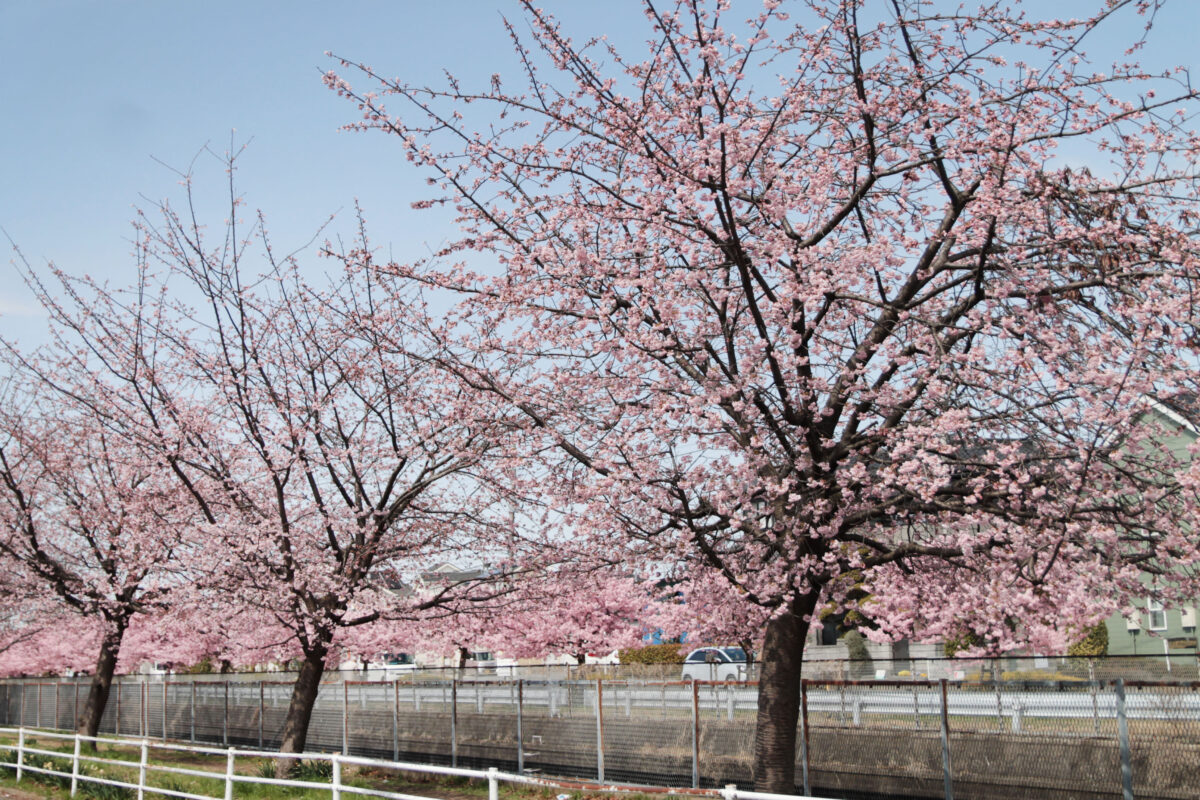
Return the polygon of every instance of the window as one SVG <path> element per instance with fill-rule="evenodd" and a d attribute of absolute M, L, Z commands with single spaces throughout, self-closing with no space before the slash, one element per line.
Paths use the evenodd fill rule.
<path fill-rule="evenodd" d="M 1147 604 L 1148 616 L 1148 629 L 1154 631 L 1167 629 L 1166 613 L 1161 602 L 1154 599 L 1149 599 Z"/>
<path fill-rule="evenodd" d="M 694 652 L 686 658 L 687 663 L 703 663 L 706 661 L 706 657 L 709 651 L 706 649 L 702 649 Z"/>
<path fill-rule="evenodd" d="M 722 649 L 723 653 L 729 661 L 737 663 L 747 662 L 747 656 L 744 650 L 740 647 L 727 647 Z"/>

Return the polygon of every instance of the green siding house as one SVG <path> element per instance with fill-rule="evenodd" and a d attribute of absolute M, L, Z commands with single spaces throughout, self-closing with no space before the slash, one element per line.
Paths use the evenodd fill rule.
<path fill-rule="evenodd" d="M 1117 613 L 1107 621 L 1109 655 L 1180 655 L 1197 653 L 1197 603 L 1184 608 L 1165 608 L 1146 597 L 1138 604 L 1138 612 L 1135 618 L 1127 619 Z M 1146 422 L 1159 428 L 1162 432 L 1160 440 L 1175 457 L 1183 461 L 1188 459 L 1188 447 L 1200 438 L 1200 428 L 1191 420 L 1200 420 L 1200 405 L 1194 399 L 1187 402 L 1163 402 L 1151 400 L 1145 416 Z"/>

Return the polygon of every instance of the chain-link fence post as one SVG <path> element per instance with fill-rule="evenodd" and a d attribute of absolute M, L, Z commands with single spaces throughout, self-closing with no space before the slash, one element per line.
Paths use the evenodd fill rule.
<path fill-rule="evenodd" d="M 35 718 L 35 728 L 42 728 L 41 721 L 42 691 L 42 682 L 37 683 Z"/>
<path fill-rule="evenodd" d="M 1097 737 L 1100 736 L 1100 722 L 1098 706 L 1098 684 L 1096 678 L 1095 663 L 1094 659 L 1089 659 L 1087 663 L 1089 676 L 1089 688 L 1091 696 L 1094 726 L 1094 732 Z"/>
<path fill-rule="evenodd" d="M 953 800 L 952 771 L 949 738 L 948 691 L 948 682 L 944 677 L 940 680 L 941 698 L 941 736 L 944 779 L 944 794 L 945 800 Z"/>
<path fill-rule="evenodd" d="M 223 681 L 224 689 L 223 715 L 222 722 L 222 742 L 223 746 L 228 747 L 229 711 L 229 680 Z"/>
<path fill-rule="evenodd" d="M 165 678 L 163 682 L 162 703 L 162 740 L 167 741 L 168 717 L 169 683 Z"/>
<path fill-rule="evenodd" d="M 349 682 L 343 680 L 342 707 L 342 755 L 349 755 L 348 745 L 349 727 L 349 711 L 348 694 Z"/>
<path fill-rule="evenodd" d="M 1116 703 L 1123 798 L 1125 800 L 1133 800 L 1131 752 L 1126 706 L 1126 700 L 1124 680 L 1118 677 L 1115 684 Z"/>
<path fill-rule="evenodd" d="M 692 788 L 699 788 L 699 698 L 698 685 L 695 678 L 692 678 L 691 683 L 692 763 Z"/>
<path fill-rule="evenodd" d="M 115 684 L 117 696 L 116 699 L 115 724 L 115 732 L 116 736 L 121 736 L 121 712 L 122 688 L 120 680 L 118 679 L 113 682 Z"/>
<path fill-rule="evenodd" d="M 259 702 L 258 725 L 258 745 L 261 750 L 264 746 L 264 728 L 265 706 L 265 691 L 264 682 L 259 680 Z"/>
<path fill-rule="evenodd" d="M 996 700 L 997 718 L 997 732 L 1003 732 L 1004 727 L 1003 708 L 1002 695 L 999 677 L 996 673 L 995 669 L 992 670 L 993 686 Z"/>
<path fill-rule="evenodd" d="M 597 678 L 596 683 L 595 703 L 596 721 L 596 753 L 598 782 L 605 781 L 604 774 L 603 711 L 603 687 L 601 678 Z"/>
<path fill-rule="evenodd" d="M 458 681 L 455 677 L 451 682 L 451 691 L 450 695 L 451 701 L 450 727 L 451 737 L 451 766 L 456 768 L 458 764 L 457 716 L 457 691 Z"/>
<path fill-rule="evenodd" d="M 811 795 L 810 781 L 809 734 L 808 701 L 808 679 L 801 679 L 800 686 L 801 691 L 800 706 L 800 714 L 801 734 L 800 739 L 801 755 L 802 785 L 805 796 Z"/>
<path fill-rule="evenodd" d="M 399 702 L 399 678 L 393 680 L 392 728 L 393 740 L 393 761 L 399 761 L 398 732 Z"/>
<path fill-rule="evenodd" d="M 191 743 L 195 743 L 196 739 L 196 700 L 197 686 L 194 679 L 191 683 L 190 710 L 190 739 Z"/>
<path fill-rule="evenodd" d="M 525 771 L 524 764 L 523 727 L 523 680 L 519 679 L 516 682 L 516 724 L 517 754 L 518 774 L 523 775 Z"/>
<path fill-rule="evenodd" d="M 76 728 L 78 727 L 79 711 L 79 690 L 80 684 L 77 676 L 74 680 L 74 702 L 72 719 Z"/>
<path fill-rule="evenodd" d="M 139 736 L 145 738 L 148 734 L 147 692 L 148 688 L 146 682 L 140 683 L 139 700 Z"/>

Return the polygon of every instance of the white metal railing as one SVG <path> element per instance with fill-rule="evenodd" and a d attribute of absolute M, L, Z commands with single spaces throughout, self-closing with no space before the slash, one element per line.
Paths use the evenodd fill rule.
<path fill-rule="evenodd" d="M 14 769 L 19 783 L 27 772 L 70 778 L 70 796 L 76 796 L 80 780 L 136 790 L 138 800 L 144 800 L 147 793 L 193 800 L 232 800 L 235 783 L 262 784 L 331 791 L 331 800 L 342 800 L 342 793 L 396 800 L 437 800 L 427 797 L 348 785 L 343 781 L 342 766 L 349 765 L 487 780 L 489 800 L 497 800 L 500 782 L 566 789 L 580 788 L 581 784 L 560 782 L 528 776 L 501 772 L 496 768 L 478 770 L 391 761 L 327 753 L 290 753 L 183 745 L 127 737 L 94 737 L 36 729 L 0 727 L 0 734 L 17 734 L 16 746 L 0 742 L 0 751 L 16 752 L 16 764 L 0 762 L 0 766 Z M 329 783 L 236 773 L 236 758 L 287 759 L 331 762 L 332 774 Z M 734 800 L 819 800 L 811 797 L 746 791 L 731 783 L 720 790 L 675 789 L 668 787 L 629 787 L 613 784 L 601 787 L 607 790 L 644 791 L 651 788 L 657 793 L 676 792 Z M 146 781 L 150 772 L 156 772 L 224 781 L 223 797 L 198 794 L 152 785 Z M 225 771 L 221 772 L 150 763 L 149 756 L 153 749 L 225 757 Z M 24 762 L 28 755 L 62 759 L 66 753 L 33 746 L 25 741 L 27 735 L 73 742 L 70 773 L 53 769 L 53 762 L 43 762 L 42 767 Z M 139 762 L 84 754 L 81 747 L 84 742 L 139 748 Z M 80 769 L 83 763 L 95 763 L 137 769 L 137 783 L 85 773 Z"/>

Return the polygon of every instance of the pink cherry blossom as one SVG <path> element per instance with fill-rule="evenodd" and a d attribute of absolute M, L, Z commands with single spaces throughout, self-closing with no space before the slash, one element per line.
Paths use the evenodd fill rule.
<path fill-rule="evenodd" d="M 591 563 L 654 565 L 688 587 L 686 605 L 722 627 L 765 626 L 755 761 L 758 788 L 793 791 L 800 668 L 806 631 L 819 607 L 858 604 L 883 635 L 938 636 L 972 631 L 993 650 L 1027 642 L 1052 648 L 1152 586 L 1164 599 L 1196 592 L 1193 469 L 1160 425 L 1147 423 L 1145 399 L 1180 397 L 1195 390 L 1199 136 L 1186 128 L 1197 98 L 1184 74 L 1151 75 L 1132 63 L 1090 64 L 1083 49 L 1100 27 L 1140 31 L 1152 4 L 1113 0 L 1080 20 L 1041 20 L 1044 9 L 990 1 L 968 11 L 940 2 L 830 0 L 759 7 L 681 0 L 664 8 L 646 1 L 649 49 L 628 55 L 601 38 L 577 46 L 549 14 L 523 1 L 525 23 L 508 27 L 527 73 L 472 90 L 452 78 L 443 88 L 405 84 L 345 59 L 326 83 L 362 110 L 352 129 L 383 131 L 437 186 L 430 203 L 451 197 L 464 233 L 427 263 L 376 267 L 379 274 L 459 293 L 462 303 L 442 326 L 443 361 L 524 419 L 525 478 L 576 537 L 574 548 Z"/>

